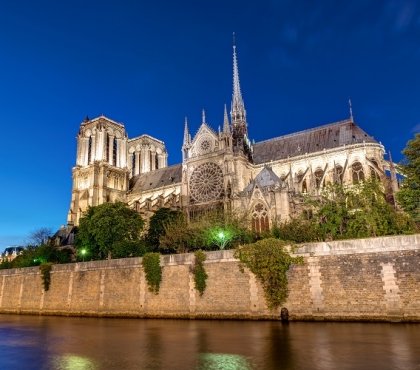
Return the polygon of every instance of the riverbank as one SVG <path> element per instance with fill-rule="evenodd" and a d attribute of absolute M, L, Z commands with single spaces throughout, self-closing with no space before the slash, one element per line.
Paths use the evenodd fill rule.
<path fill-rule="evenodd" d="M 253 320 L 280 320 L 280 310 L 270 311 L 267 307 L 260 283 L 250 271 L 241 272 L 232 250 L 207 252 L 205 267 L 208 277 L 206 290 L 202 296 L 195 290 L 191 266 L 194 260 L 194 254 L 161 256 L 162 282 L 158 295 L 148 290 L 140 258 L 86 262 L 53 266 L 51 273 L 51 284 L 48 291 L 43 290 L 39 267 L 0 271 L 0 313 L 106 317 L 238 319 Z M 288 308 L 290 320 L 420 322 L 420 234 L 415 235 L 399 236 L 305 244 L 300 246 L 296 253 L 304 257 L 304 265 L 292 266 L 288 274 L 290 294 L 283 307 Z"/>

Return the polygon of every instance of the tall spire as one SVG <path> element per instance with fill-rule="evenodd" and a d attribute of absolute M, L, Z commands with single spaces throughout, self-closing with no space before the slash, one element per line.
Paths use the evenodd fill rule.
<path fill-rule="evenodd" d="M 205 124 L 206 122 L 206 120 L 205 109 L 202 109 L 202 124 Z"/>
<path fill-rule="evenodd" d="M 245 125 L 246 119 L 246 113 L 242 96 L 240 86 L 239 74 L 237 57 L 236 50 L 235 33 L 233 33 L 233 90 L 231 111 L 232 123 L 236 123 L 241 120 Z"/>
<path fill-rule="evenodd" d="M 351 122 L 354 122 L 353 112 L 352 107 L 352 103 L 350 97 L 349 100 L 349 108 L 350 118 Z"/>
<path fill-rule="evenodd" d="M 224 106 L 224 114 L 223 129 L 223 133 L 227 133 L 226 134 L 230 133 L 229 119 L 228 116 L 226 104 Z"/>
<path fill-rule="evenodd" d="M 190 144 L 190 136 L 188 128 L 188 121 L 186 116 L 185 118 L 184 133 L 183 146 L 188 146 L 186 145 Z"/>

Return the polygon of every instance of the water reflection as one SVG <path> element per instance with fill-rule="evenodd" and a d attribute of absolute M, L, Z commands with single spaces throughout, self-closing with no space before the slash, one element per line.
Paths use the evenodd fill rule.
<path fill-rule="evenodd" d="M 202 354 L 199 358 L 199 366 L 196 368 L 199 370 L 251 370 L 252 368 L 247 359 L 242 356 L 229 354 Z"/>
<path fill-rule="evenodd" d="M 420 326 L 415 324 L 292 323 L 285 325 L 278 322 L 202 321 L 93 319 L 0 315 L 0 369 L 82 370 L 133 369 L 227 370 L 276 369 L 288 370 L 311 369 L 329 370 L 342 369 L 420 369 Z"/>

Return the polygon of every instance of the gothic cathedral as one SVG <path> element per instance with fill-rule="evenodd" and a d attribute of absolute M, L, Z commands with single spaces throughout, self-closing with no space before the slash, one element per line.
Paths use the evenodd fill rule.
<path fill-rule="evenodd" d="M 167 153 L 164 142 L 145 134 L 129 140 L 123 124 L 114 121 L 103 116 L 82 122 L 77 138 L 77 158 L 73 173 L 72 197 L 68 218 L 68 225 L 78 225 L 80 218 L 89 206 L 95 206 L 107 202 L 123 201 L 147 218 L 160 207 L 181 208 L 190 218 L 209 209 L 220 209 L 248 214 L 253 229 L 257 232 L 267 230 L 274 224 L 287 220 L 301 210 L 302 194 L 317 195 L 327 183 L 353 184 L 372 175 L 386 181 L 385 171 L 389 169 L 389 163 L 384 160 L 384 147 L 360 128 L 354 121 L 352 115 L 348 119 L 252 144 L 248 136 L 246 112 L 240 85 L 236 47 L 233 45 L 233 92 L 230 113 L 230 120 L 225 106 L 223 125 L 217 132 L 209 126 L 203 110 L 201 127 L 193 138 L 190 134 L 186 120 L 182 150 L 182 164 L 167 166 Z"/>

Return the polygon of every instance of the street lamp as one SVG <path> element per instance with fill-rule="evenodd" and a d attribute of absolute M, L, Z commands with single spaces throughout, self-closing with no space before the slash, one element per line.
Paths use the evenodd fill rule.
<path fill-rule="evenodd" d="M 226 245 L 229 240 L 228 235 L 227 237 L 226 233 L 222 230 L 217 233 L 216 238 L 220 249 L 224 249 Z"/>
<path fill-rule="evenodd" d="M 84 263 L 85 254 L 86 256 L 87 252 L 86 248 L 84 248 L 80 250 L 80 252 L 82 256 L 82 260 Z"/>

